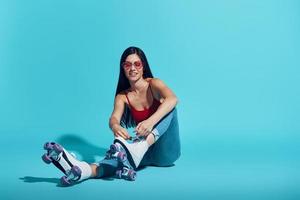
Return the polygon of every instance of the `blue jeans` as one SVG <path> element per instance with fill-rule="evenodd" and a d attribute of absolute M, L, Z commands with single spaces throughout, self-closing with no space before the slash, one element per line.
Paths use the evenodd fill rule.
<path fill-rule="evenodd" d="M 171 111 L 154 126 L 153 131 L 157 133 L 159 136 L 158 140 L 151 146 L 144 156 L 141 162 L 140 166 L 154 165 L 155 166 L 171 166 L 179 158 L 181 154 L 181 150 L 179 132 L 179 128 L 176 108 Z"/>

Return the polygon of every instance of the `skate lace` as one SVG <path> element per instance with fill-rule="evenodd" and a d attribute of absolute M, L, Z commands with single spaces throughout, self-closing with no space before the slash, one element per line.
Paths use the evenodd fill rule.
<path fill-rule="evenodd" d="M 142 141 L 144 138 L 145 137 L 134 136 L 136 137 L 131 137 L 130 140 L 134 143 Z"/>

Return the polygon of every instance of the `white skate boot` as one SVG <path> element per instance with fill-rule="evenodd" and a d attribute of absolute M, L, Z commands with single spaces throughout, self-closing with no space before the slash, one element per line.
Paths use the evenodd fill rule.
<path fill-rule="evenodd" d="M 88 163 L 81 161 L 77 160 L 74 155 L 71 154 L 60 145 L 54 142 L 48 142 L 44 144 L 44 148 L 47 152 L 42 157 L 43 161 L 48 164 L 52 163 L 66 175 L 62 177 L 61 178 L 61 184 L 66 186 L 71 185 L 77 182 L 80 182 L 90 177 L 92 172 L 90 167 Z"/>
<path fill-rule="evenodd" d="M 121 137 L 116 137 L 114 141 L 115 144 L 120 144 L 124 149 L 127 155 L 127 159 L 134 169 L 138 168 L 139 165 L 144 155 L 147 151 L 149 148 L 149 146 L 146 140 L 142 140 L 131 143 L 127 142 L 126 140 Z"/>

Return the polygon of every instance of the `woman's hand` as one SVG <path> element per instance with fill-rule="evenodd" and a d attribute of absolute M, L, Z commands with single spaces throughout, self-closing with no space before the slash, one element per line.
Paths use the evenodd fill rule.
<path fill-rule="evenodd" d="M 136 131 L 136 135 L 140 137 L 145 137 L 149 134 L 150 134 L 155 124 L 153 124 L 153 122 L 148 119 L 146 120 L 145 120 L 139 123 L 136 127 L 134 131 L 135 133 Z"/>
<path fill-rule="evenodd" d="M 125 139 L 125 140 L 130 139 L 130 135 L 128 133 L 126 129 L 121 126 L 117 124 L 113 126 L 112 129 L 113 132 L 115 136 L 116 137 L 120 136 L 121 137 Z"/>

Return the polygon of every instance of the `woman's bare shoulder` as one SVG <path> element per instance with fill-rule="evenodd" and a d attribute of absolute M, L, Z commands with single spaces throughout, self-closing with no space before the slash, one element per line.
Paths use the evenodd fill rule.
<path fill-rule="evenodd" d="M 130 91 L 128 89 L 126 90 L 122 90 L 124 91 L 119 92 L 115 98 L 117 99 L 115 100 L 123 101 L 121 102 L 127 103 L 127 101 L 126 94 Z"/>
<path fill-rule="evenodd" d="M 162 85 L 163 84 L 165 83 L 160 79 L 158 78 L 149 78 L 148 82 L 149 82 L 151 86 L 158 87 Z"/>
<path fill-rule="evenodd" d="M 125 92 L 121 91 L 123 92 L 119 92 L 116 96 L 115 99 L 120 99 L 120 100 L 124 98 L 125 94 Z"/>
<path fill-rule="evenodd" d="M 151 84 L 158 84 L 156 83 L 160 82 L 162 81 L 158 78 L 146 78 L 145 80 L 149 82 Z"/>

